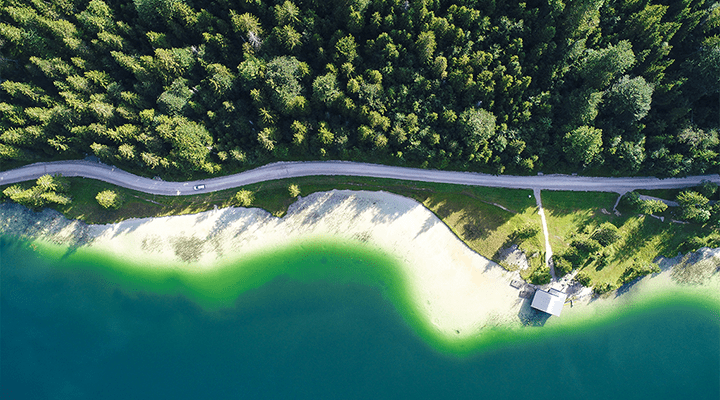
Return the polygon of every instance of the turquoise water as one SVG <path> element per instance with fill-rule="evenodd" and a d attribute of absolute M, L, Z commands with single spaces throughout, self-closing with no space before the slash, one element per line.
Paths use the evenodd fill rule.
<path fill-rule="evenodd" d="M 73 256 L 63 258 L 42 256 L 26 243 L 0 237 L 0 399 L 65 399 L 332 398 L 344 399 L 391 398 L 518 398 L 532 395 L 532 399 L 685 398 L 720 399 L 720 323 L 717 304 L 690 298 L 661 298 L 600 323 L 562 328 L 528 328 L 496 336 L 503 338 L 460 357 L 437 349 L 419 329 L 396 289 L 403 279 L 391 273 L 381 273 L 383 259 L 354 249 L 320 245 L 281 253 L 281 258 L 253 260 L 267 263 L 256 268 L 280 271 L 278 275 L 253 281 L 240 294 L 223 287 L 215 295 L 207 283 L 202 291 L 182 277 L 159 279 L 150 285 L 117 268 L 110 259 Z M 342 271 L 376 271 L 366 275 Z M 236 276 L 226 270 L 224 280 Z"/>

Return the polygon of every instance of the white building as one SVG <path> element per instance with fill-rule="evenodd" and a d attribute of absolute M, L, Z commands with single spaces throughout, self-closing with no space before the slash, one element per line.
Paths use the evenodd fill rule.
<path fill-rule="evenodd" d="M 531 307 L 555 316 L 560 316 L 564 304 L 567 298 L 567 295 L 555 289 L 551 289 L 548 291 L 538 289 L 535 293 L 531 306 Z"/>

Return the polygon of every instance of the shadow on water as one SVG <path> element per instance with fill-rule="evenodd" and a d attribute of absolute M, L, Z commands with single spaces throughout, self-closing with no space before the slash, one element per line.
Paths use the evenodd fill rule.
<path fill-rule="evenodd" d="M 645 278 L 648 277 L 656 276 L 658 274 L 650 274 L 652 275 L 645 276 L 641 276 L 634 279 L 621 285 L 620 287 L 615 290 L 615 296 L 616 298 L 626 294 L 629 293 L 634 286 Z"/>
<path fill-rule="evenodd" d="M 544 326 L 551 316 L 551 315 L 542 311 L 537 310 L 531 307 L 532 297 L 528 298 L 523 298 L 522 304 L 518 313 L 518 317 L 524 327 L 540 327 Z"/>

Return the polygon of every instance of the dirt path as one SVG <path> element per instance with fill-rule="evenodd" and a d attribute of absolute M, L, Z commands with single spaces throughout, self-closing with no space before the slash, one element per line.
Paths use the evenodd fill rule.
<path fill-rule="evenodd" d="M 540 215 L 543 232 L 545 243 L 545 263 L 548 267 L 553 281 L 556 281 L 557 279 L 552 261 L 552 251 L 551 246 L 549 240 L 549 233 L 545 216 L 544 210 L 542 206 L 541 195 L 541 190 L 538 188 L 534 188 L 533 190 L 536 201 L 538 208 L 538 214 Z"/>

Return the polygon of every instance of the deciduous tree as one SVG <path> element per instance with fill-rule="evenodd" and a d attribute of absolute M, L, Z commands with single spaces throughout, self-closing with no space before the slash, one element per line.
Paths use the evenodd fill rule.
<path fill-rule="evenodd" d="M 96 200 L 100 206 L 106 209 L 118 209 L 122 204 L 122 199 L 120 195 L 116 191 L 110 190 L 103 190 L 96 195 Z"/>

